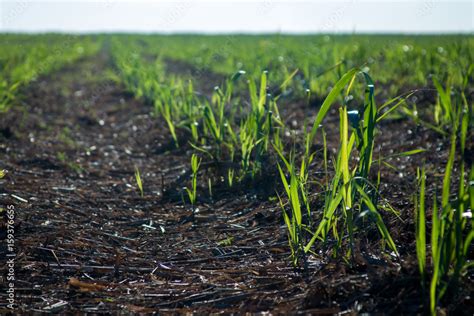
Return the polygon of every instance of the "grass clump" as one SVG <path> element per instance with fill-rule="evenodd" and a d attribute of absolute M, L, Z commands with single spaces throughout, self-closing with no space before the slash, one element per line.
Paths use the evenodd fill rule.
<path fill-rule="evenodd" d="M 355 235 L 364 233 L 359 229 L 366 226 L 366 222 L 373 223 L 379 232 L 382 242 L 397 256 L 397 249 L 380 211 L 387 210 L 396 214 L 395 210 L 379 196 L 380 174 L 374 182 L 371 177 L 371 172 L 374 162 L 374 150 L 377 125 L 386 115 L 387 111 L 380 111 L 390 106 L 390 112 L 402 104 L 401 97 L 394 98 L 378 108 L 375 103 L 373 81 L 367 73 L 352 69 L 341 77 L 322 104 L 311 129 L 305 136 L 305 150 L 299 169 L 295 165 L 294 153 L 290 154 L 290 159 L 286 159 L 281 151 L 275 146 L 286 170 L 278 166 L 281 179 L 288 199 L 291 212 L 287 214 L 285 205 L 280 198 L 280 204 L 288 231 L 293 264 L 297 265 L 299 260 L 311 251 L 312 246 L 318 241 L 331 246 L 335 256 L 342 248 L 346 249 L 345 258 L 350 259 L 354 253 Z M 332 180 L 323 187 L 324 205 L 319 213 L 312 214 L 308 194 L 311 190 L 310 185 L 311 172 L 309 168 L 316 154 L 310 150 L 321 123 L 327 114 L 331 106 L 342 94 L 343 102 L 339 109 L 339 123 L 340 141 L 337 156 L 333 159 L 335 172 Z M 349 110 L 348 99 L 358 74 L 364 78 L 365 90 L 363 105 L 358 108 Z M 326 141 L 324 136 L 324 167 L 328 169 Z M 423 150 L 414 150 L 397 155 L 402 156 L 417 154 Z M 315 215 L 318 219 L 316 227 L 312 229 L 312 219 Z M 289 174 L 289 181 L 285 175 Z"/>
<path fill-rule="evenodd" d="M 426 173 L 424 167 L 419 174 L 418 178 L 419 196 L 415 199 L 416 221 L 416 251 L 424 296 L 428 293 L 427 298 L 430 314 L 436 315 L 436 309 L 441 299 L 451 290 L 451 295 L 456 291 L 460 280 L 474 264 L 468 260 L 474 236 L 474 227 L 472 223 L 472 211 L 474 207 L 474 169 L 472 165 L 467 167 L 464 159 L 459 160 L 459 184 L 454 195 L 451 185 L 455 160 L 455 155 L 457 148 L 461 153 L 462 158 L 465 154 L 468 130 L 471 120 L 466 103 L 463 110 L 454 113 L 451 137 L 451 145 L 442 184 L 441 202 L 439 202 L 436 193 L 433 197 L 430 246 L 428 251 L 427 237 L 426 198 Z"/>
<path fill-rule="evenodd" d="M 195 211 L 195 207 L 197 198 L 197 176 L 199 168 L 201 163 L 201 159 L 195 154 L 193 154 L 191 158 L 191 169 L 192 173 L 191 178 L 191 188 L 186 188 L 186 192 L 187 192 L 190 203 L 191 203 L 193 212 Z"/>
<path fill-rule="evenodd" d="M 135 177 L 136 183 L 140 193 L 140 196 L 143 197 L 144 195 L 143 183 L 142 180 L 140 172 L 138 168 L 139 167 L 135 167 Z"/>

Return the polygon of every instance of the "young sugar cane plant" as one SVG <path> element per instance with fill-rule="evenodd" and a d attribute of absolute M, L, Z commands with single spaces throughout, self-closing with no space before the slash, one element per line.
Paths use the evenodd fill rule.
<path fill-rule="evenodd" d="M 283 209 L 283 214 L 289 233 L 290 247 L 292 251 L 292 262 L 296 265 L 299 259 L 309 252 L 317 239 L 327 243 L 331 231 L 336 243 L 334 247 L 335 253 L 342 247 L 346 235 L 349 240 L 349 247 L 347 255 L 353 255 L 354 237 L 358 227 L 367 219 L 374 224 L 381 236 L 383 241 L 394 253 L 398 254 L 396 246 L 383 220 L 380 210 L 387 209 L 393 211 L 392 207 L 380 202 L 378 191 L 378 183 L 372 183 L 369 176 L 373 161 L 373 154 L 377 123 L 401 104 L 400 97 L 393 98 L 377 109 L 374 98 L 374 85 L 370 76 L 366 73 L 362 72 L 366 87 L 364 103 L 359 109 L 349 111 L 346 102 L 359 70 L 352 69 L 341 77 L 323 103 L 317 115 L 311 130 L 305 137 L 305 150 L 299 171 L 296 170 L 294 158 L 286 159 L 278 147 L 274 146 L 285 166 L 290 179 L 289 183 L 283 170 L 279 164 L 279 171 L 288 199 L 291 211 L 291 216 L 287 215 L 284 204 L 280 198 L 280 204 Z M 347 86 L 344 98 L 344 102 L 339 110 L 340 122 L 340 142 L 338 154 L 335 163 L 335 174 L 329 186 L 325 192 L 325 200 L 321 218 L 311 238 L 307 242 L 305 238 L 310 227 L 311 212 L 307 194 L 309 183 L 308 179 L 310 172 L 308 168 L 314 158 L 310 148 L 319 127 L 331 106 Z M 414 150 L 398 155 L 409 155 L 421 152 L 421 150 Z M 308 215 L 304 218 L 300 201 L 302 201 Z M 354 155 L 358 163 L 351 167 Z M 388 107 L 388 111 L 381 112 Z"/>
<path fill-rule="evenodd" d="M 250 79 L 248 81 L 250 100 L 250 113 L 241 121 L 239 133 L 239 140 L 241 152 L 241 164 L 242 168 L 241 179 L 248 174 L 253 178 L 260 173 L 263 163 L 267 157 L 271 141 L 274 135 L 278 138 L 278 133 L 275 133 L 275 127 L 284 125 L 279 118 L 279 113 L 276 101 L 277 97 L 273 98 L 267 91 L 268 71 L 263 71 L 260 78 L 260 86 L 257 93 L 257 85 L 254 80 Z M 283 85 L 294 76 L 294 73 L 284 81 Z"/>
<path fill-rule="evenodd" d="M 229 179 L 241 181 L 248 177 L 253 178 L 260 173 L 263 163 L 267 157 L 271 141 L 274 135 L 275 127 L 284 125 L 280 122 L 276 100 L 267 94 L 267 73 L 265 70 L 260 77 L 260 86 L 257 93 L 257 85 L 253 79 L 248 79 L 248 86 L 250 101 L 250 109 L 245 108 L 241 103 L 233 104 L 234 100 L 232 93 L 237 80 L 243 76 L 244 72 L 238 72 L 229 79 L 222 88 L 216 86 L 211 102 L 205 101 L 203 107 L 203 141 L 200 145 L 192 144 L 194 148 L 206 154 L 218 162 L 225 161 L 225 158 L 230 158 L 230 165 L 239 164 L 240 168 L 228 172 Z M 241 108 L 239 116 L 235 117 L 235 108 Z M 232 110 L 226 110 L 230 103 Z"/>
<path fill-rule="evenodd" d="M 451 185 L 452 173 L 455 161 L 457 134 L 459 129 L 459 150 L 464 158 L 467 136 L 471 118 L 467 102 L 463 103 L 462 110 L 454 113 L 451 137 L 451 145 L 442 185 L 441 207 L 435 194 L 433 198 L 431 232 L 431 279 L 429 283 L 429 310 L 432 315 L 436 315 L 436 308 L 443 297 L 449 290 L 456 291 L 459 280 L 474 266 L 474 262 L 468 260 L 470 251 L 472 251 L 472 241 L 474 237 L 474 228 L 472 220 L 472 211 L 474 207 L 474 169 L 472 165 L 466 167 L 466 162 L 462 158 L 459 163 L 459 184 L 457 192 L 454 196 L 451 191 Z M 428 265 L 426 227 L 426 178 L 425 169 L 418 173 L 419 191 L 419 197 L 415 198 L 416 250 L 424 295 L 427 291 Z M 467 171 L 469 175 L 467 181 L 465 177 Z"/>
<path fill-rule="evenodd" d="M 278 168 L 283 185 L 290 205 L 291 213 L 289 216 L 285 209 L 285 205 L 281 198 L 277 193 L 282 210 L 284 220 L 288 230 L 288 238 L 291 251 L 291 258 L 292 264 L 296 267 L 301 259 L 306 263 L 305 248 L 305 230 L 311 229 L 308 223 L 310 219 L 308 215 L 307 219 L 303 223 L 304 213 L 303 206 L 305 207 L 308 214 L 311 213 L 305 189 L 304 182 L 302 182 L 301 176 L 297 175 L 293 155 L 291 155 L 289 163 L 282 155 L 282 160 L 283 160 L 289 173 L 290 180 L 289 183 L 283 170 L 280 164 L 278 164 Z M 301 205 L 301 199 L 305 202 Z"/>
<path fill-rule="evenodd" d="M 186 188 L 187 193 L 192 207 L 193 214 L 194 214 L 197 197 L 197 176 L 201 160 L 196 154 L 193 154 L 191 158 L 191 169 L 192 173 L 191 178 L 191 188 Z"/>
<path fill-rule="evenodd" d="M 226 111 L 226 106 L 232 103 L 232 94 L 235 82 L 240 76 L 234 76 L 226 81 L 223 87 L 215 87 L 210 102 L 208 100 L 198 101 L 198 108 L 200 112 L 198 117 L 202 122 L 201 138 L 193 136 L 197 133 L 197 127 L 193 132 L 192 130 L 194 143 L 191 144 L 195 149 L 209 156 L 218 163 L 224 161 L 229 155 L 232 162 L 234 156 L 237 139 L 236 133 L 234 131 L 234 110 Z M 194 118 L 194 123 L 198 122 L 198 118 Z"/>
<path fill-rule="evenodd" d="M 467 103 L 466 95 L 469 94 L 468 88 L 471 81 L 474 70 L 474 64 L 470 64 L 465 73 L 456 75 L 452 74 L 449 75 L 443 85 L 437 77 L 432 78 L 433 84 L 436 90 L 437 94 L 436 102 L 430 112 L 432 116 L 429 120 L 420 118 L 420 114 L 418 112 L 415 103 L 412 108 L 402 107 L 403 112 L 414 120 L 419 124 L 424 126 L 448 138 L 456 121 L 459 117 L 458 116 L 459 111 L 463 109 L 463 104 Z M 460 82 L 458 86 L 454 87 L 453 82 L 456 79 Z"/>
<path fill-rule="evenodd" d="M 143 183 L 141 177 L 140 172 L 138 168 L 139 167 L 135 167 L 135 178 L 141 197 L 145 196 L 144 195 Z"/>
<path fill-rule="evenodd" d="M 15 98 L 15 93 L 18 88 L 20 84 L 20 82 L 11 85 L 10 86 L 6 80 L 2 80 L 4 81 L 0 81 L 0 114 L 7 111 L 12 102 Z"/>
<path fill-rule="evenodd" d="M 395 244 L 383 220 L 380 210 L 385 209 L 393 211 L 392 207 L 386 207 L 383 203 L 379 203 L 378 183 L 373 183 L 370 178 L 370 173 L 373 163 L 373 154 L 377 124 L 384 115 L 380 110 L 394 103 L 389 111 L 399 106 L 400 102 L 395 103 L 399 98 L 394 98 L 377 110 L 374 98 L 374 84 L 368 73 L 362 72 L 366 87 L 364 103 L 359 109 L 348 111 L 348 106 L 345 102 L 339 109 L 340 119 L 340 145 L 338 154 L 335 164 L 335 174 L 330 187 L 330 191 L 326 193 L 325 207 L 323 213 L 323 218 L 317 228 L 315 233 L 305 249 L 307 252 L 317 239 L 327 241 L 328 233 L 332 231 L 334 238 L 337 242 L 335 250 L 339 249 L 343 242 L 343 236 L 347 234 L 349 241 L 349 247 L 347 255 L 353 255 L 354 236 L 358 227 L 363 224 L 366 219 L 370 222 L 374 223 L 381 236 L 383 241 L 394 253 L 398 254 Z M 344 100 L 347 100 L 357 74 L 354 72 L 350 80 L 346 91 Z M 351 158 L 354 152 L 358 162 L 355 166 L 350 167 Z M 404 154 L 413 154 L 420 151 L 415 150 Z M 350 126 L 353 131 L 349 136 Z"/>

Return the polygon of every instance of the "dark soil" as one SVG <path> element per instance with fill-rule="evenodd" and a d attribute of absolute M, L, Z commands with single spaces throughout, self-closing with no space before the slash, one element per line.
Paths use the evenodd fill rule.
<path fill-rule="evenodd" d="M 212 199 L 207 192 L 204 167 L 197 216 L 191 221 L 191 207 L 181 201 L 182 187 L 188 185 L 190 146 L 175 147 L 164 122 L 152 115 L 150 106 L 134 98 L 120 85 L 106 79 L 105 74 L 111 67 L 108 54 L 103 52 L 98 56 L 85 59 L 38 80 L 25 89 L 22 104 L 1 116 L 0 129 L 1 157 L 0 168 L 9 170 L 0 187 L 3 205 L 15 205 L 15 283 L 17 311 L 24 313 L 56 312 L 61 313 L 183 313 L 187 312 L 208 313 L 214 312 L 237 313 L 270 311 L 279 314 L 307 313 L 319 315 L 362 312 L 396 314 L 414 314 L 423 312 L 414 248 L 412 198 L 417 168 L 425 162 L 431 175 L 440 181 L 449 146 L 445 139 L 407 120 L 387 121 L 380 128 L 377 151 L 383 155 L 424 147 L 429 151 L 415 157 L 393 159 L 399 170 L 382 168 L 382 194 L 400 213 L 401 220 L 390 214 L 383 215 L 400 250 L 401 259 L 384 255 L 380 249 L 376 230 L 370 230 L 357 246 L 354 262 L 350 264 L 332 258 L 322 250 L 319 257 L 311 256 L 306 269 L 296 270 L 290 265 L 286 231 L 277 201 L 273 199 L 276 174 L 268 174 L 256 184 L 227 189 L 224 184 L 215 183 Z M 301 129 L 304 119 L 314 115 L 317 109 L 292 102 L 280 107 L 282 115 L 296 130 Z M 456 297 L 451 297 L 444 311 L 454 314 L 472 315 L 474 307 L 468 295 L 472 287 L 472 279 Z M 336 149 L 338 138 L 338 118 L 335 110 L 324 124 L 332 148 Z M 197 84 L 205 96 L 222 78 L 206 71 Z M 168 72 L 193 74 L 193 70 L 184 63 L 168 60 Z M 140 197 L 134 178 L 135 166 L 140 170 L 144 184 L 144 197 Z M 6 280 L 2 278 L 0 313 L 6 313 Z M 1 275 L 5 276 L 9 267 L 2 260 Z M 2 259 L 8 251 L 3 241 L 0 247 Z M 320 172 L 320 159 L 311 169 Z"/>

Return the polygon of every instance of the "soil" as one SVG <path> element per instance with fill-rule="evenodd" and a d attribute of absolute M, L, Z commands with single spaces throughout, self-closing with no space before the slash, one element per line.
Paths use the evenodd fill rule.
<path fill-rule="evenodd" d="M 3 204 L 15 206 L 15 284 L 17 312 L 28 313 L 56 312 L 61 313 L 209 313 L 214 312 L 237 313 L 270 311 L 279 314 L 309 313 L 319 315 L 343 313 L 355 314 L 360 313 L 415 314 L 423 312 L 415 252 L 412 195 L 415 191 L 416 168 L 425 163 L 431 176 L 440 181 L 449 148 L 446 139 L 408 120 L 385 121 L 380 128 L 377 152 L 383 155 L 424 147 L 427 152 L 417 156 L 393 159 L 399 170 L 382 167 L 382 194 L 400 213 L 400 218 L 385 212 L 384 219 L 400 251 L 400 258 L 386 256 L 381 252 L 376 230 L 370 226 L 363 240 L 356 245 L 354 262 L 349 263 L 331 257 L 322 247 L 318 256 L 310 256 L 306 268 L 292 268 L 285 227 L 277 201 L 272 198 L 279 179 L 273 170 L 254 182 L 238 185 L 230 189 L 214 178 L 213 195 L 207 194 L 207 175 L 212 174 L 212 164 L 204 165 L 201 171 L 197 215 L 191 219 L 191 207 L 182 201 L 183 187 L 189 184 L 189 158 L 193 149 L 184 142 L 180 148 L 175 147 L 164 122 L 153 116 L 152 106 L 133 97 L 125 88 L 104 75 L 113 68 L 108 52 L 102 51 L 99 55 L 81 60 L 53 74 L 40 78 L 23 89 L 22 105 L 2 115 L 0 124 L 1 168 L 9 171 L 0 186 Z M 443 311 L 457 315 L 473 315 L 474 305 L 468 294 L 473 290 L 472 275 L 459 293 L 443 302 Z M 281 114 L 296 131 L 301 130 L 304 119 L 316 115 L 317 108 L 288 101 L 281 109 Z M 331 149 L 336 150 L 338 138 L 338 116 L 335 109 L 324 123 Z M 206 70 L 200 73 L 196 86 L 206 96 L 222 78 Z M 167 60 L 169 72 L 193 74 L 194 69 L 185 63 Z M 6 278 L 0 286 L 0 314 L 9 313 L 6 304 Z M 140 196 L 135 183 L 135 167 L 139 169 L 144 183 L 144 197 Z M 311 168 L 318 174 L 323 169 L 319 158 Z M 0 248 L 2 259 L 7 252 L 6 243 L 2 241 Z M 6 277 L 8 266 L 2 262 L 0 274 Z M 1 239 L 6 239 L 4 222 Z"/>

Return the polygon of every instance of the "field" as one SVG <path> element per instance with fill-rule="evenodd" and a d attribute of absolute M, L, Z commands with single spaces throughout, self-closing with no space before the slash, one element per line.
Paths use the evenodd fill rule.
<path fill-rule="evenodd" d="M 0 312 L 45 313 L 212 313 L 341 314 L 376 313 L 392 314 L 473 315 L 473 263 L 474 153 L 474 37 L 469 35 L 408 36 L 396 35 L 122 35 L 24 35 L 4 34 L 0 36 L 0 192 L 2 200 Z"/>

